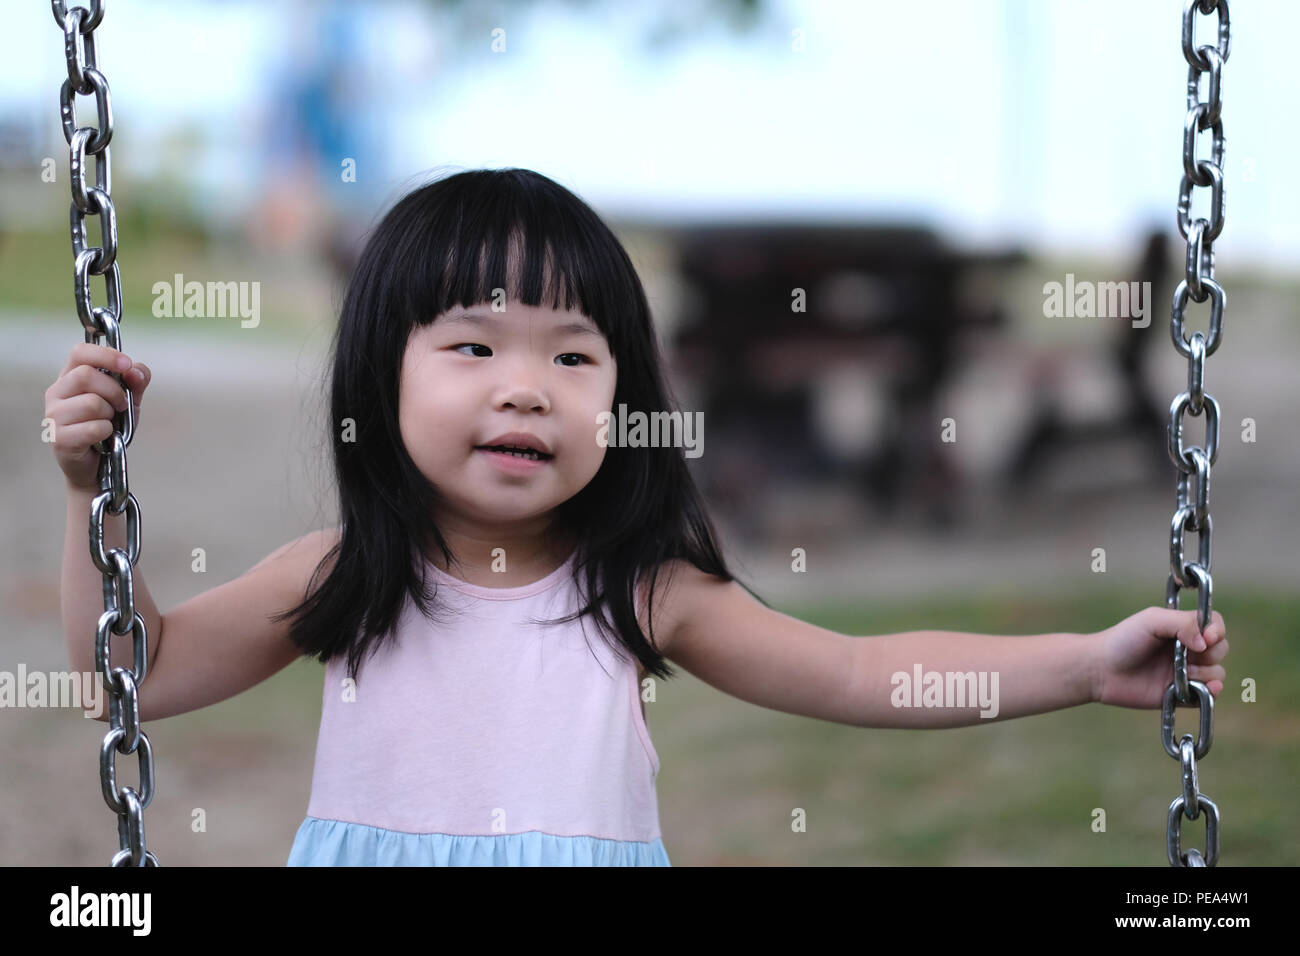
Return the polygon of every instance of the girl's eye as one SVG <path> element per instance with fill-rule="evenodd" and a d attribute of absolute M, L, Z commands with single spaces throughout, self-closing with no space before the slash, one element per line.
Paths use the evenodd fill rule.
<path fill-rule="evenodd" d="M 578 364 L 565 364 L 565 367 L 577 367 L 583 362 L 590 363 L 590 359 L 586 356 L 580 353 L 563 353 L 559 358 L 574 357 L 580 360 Z M 464 343 L 453 347 L 457 351 L 467 348 L 475 349 L 473 348 L 483 349 L 490 354 L 491 350 L 489 347 L 474 343 Z M 488 357 L 486 356 L 469 356 L 472 357 Z"/>

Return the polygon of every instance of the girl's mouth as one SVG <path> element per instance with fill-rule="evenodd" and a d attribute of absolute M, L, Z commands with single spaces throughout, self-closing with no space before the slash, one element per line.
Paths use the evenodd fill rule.
<path fill-rule="evenodd" d="M 533 449 L 514 446 L 478 446 L 478 450 L 482 450 L 511 455 L 531 460 L 550 460 L 553 456 Z"/>
<path fill-rule="evenodd" d="M 532 450 L 508 450 L 496 446 L 477 448 L 495 467 L 508 474 L 525 475 L 535 472 L 551 461 L 553 456 L 548 456 Z"/>

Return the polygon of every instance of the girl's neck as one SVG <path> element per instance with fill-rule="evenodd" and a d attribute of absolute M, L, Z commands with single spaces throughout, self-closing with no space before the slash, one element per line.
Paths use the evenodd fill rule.
<path fill-rule="evenodd" d="M 469 584 L 489 588 L 509 588 L 526 586 L 551 574 L 572 555 L 576 542 L 571 535 L 563 535 L 555 541 L 539 540 L 532 547 L 522 544 L 489 546 L 482 541 L 462 540 L 443 533 L 458 563 L 450 568 L 439 548 L 434 548 L 431 561 L 440 570 Z"/>

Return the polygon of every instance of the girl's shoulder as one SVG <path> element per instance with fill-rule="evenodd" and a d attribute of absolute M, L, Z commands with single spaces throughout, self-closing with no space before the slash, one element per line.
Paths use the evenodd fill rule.
<path fill-rule="evenodd" d="M 297 557 L 295 565 L 298 572 L 309 576 L 315 572 L 321 563 L 339 543 L 342 529 L 335 527 L 310 532 L 284 546 L 280 551 L 294 553 Z M 303 588 L 308 584 L 304 580 Z"/>
<path fill-rule="evenodd" d="M 682 620 L 689 620 L 694 602 L 707 597 L 707 590 L 710 584 L 721 580 L 701 570 L 688 560 L 677 558 L 664 562 L 658 566 L 654 589 L 653 619 L 655 635 L 654 644 L 661 654 L 668 656 Z M 645 612 L 649 598 L 652 574 L 642 574 L 638 587 L 638 620 L 644 633 L 648 634 Z"/>
<path fill-rule="evenodd" d="M 340 528 L 329 528 L 309 532 L 287 543 L 268 555 L 246 574 L 252 575 L 257 572 L 273 582 L 282 599 L 296 604 L 308 596 L 313 587 L 323 583 L 338 555 L 331 555 L 340 538 Z"/>
<path fill-rule="evenodd" d="M 266 566 L 276 565 L 280 568 L 288 569 L 287 576 L 295 579 L 314 570 L 320 563 L 339 542 L 340 528 L 328 528 L 309 532 L 285 544 L 269 554 L 250 570 L 257 570 Z M 290 561 L 281 561 L 284 557 Z"/>

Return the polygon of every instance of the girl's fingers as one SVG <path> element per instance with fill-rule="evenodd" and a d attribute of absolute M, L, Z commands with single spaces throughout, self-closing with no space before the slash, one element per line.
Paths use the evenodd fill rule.
<path fill-rule="evenodd" d="M 87 365 L 81 365 L 66 375 L 59 378 L 46 392 L 47 410 L 46 414 L 58 418 L 54 406 L 63 401 L 77 399 L 84 395 L 97 395 L 114 408 L 125 408 L 124 404 L 126 395 L 124 388 L 112 378 Z"/>
<path fill-rule="evenodd" d="M 1158 638 L 1173 639 L 1184 644 L 1192 651 L 1204 651 L 1208 645 L 1200 632 L 1197 611 L 1157 607 L 1153 606 L 1143 612 L 1146 616 L 1145 623 L 1149 633 Z M 1214 612 L 1211 613 L 1211 628 L 1215 622 Z"/>
<path fill-rule="evenodd" d="M 1226 630 L 1222 616 L 1218 611 L 1212 611 L 1209 624 L 1202 633 L 1199 627 L 1198 611 L 1152 607 L 1143 612 L 1148 615 L 1146 622 L 1153 636 L 1172 638 L 1184 644 L 1192 651 L 1202 651 L 1220 644 L 1226 645 Z"/>
<path fill-rule="evenodd" d="M 1203 651 L 1209 646 L 1206 638 L 1197 630 L 1196 612 L 1192 610 L 1190 626 L 1185 622 L 1175 637 L 1192 651 Z"/>
<path fill-rule="evenodd" d="M 1189 658 L 1196 663 L 1208 665 L 1218 664 L 1225 658 L 1229 649 L 1226 639 L 1214 644 L 1213 644 L 1205 651 L 1196 653 Z"/>
<path fill-rule="evenodd" d="M 130 367 L 130 359 L 126 354 L 110 347 L 83 342 L 75 345 L 71 351 L 68 362 L 64 367 L 63 374 L 71 371 L 79 365 L 87 365 L 98 368 L 104 368 L 120 372 L 125 370 L 120 363 L 123 359 Z"/>
<path fill-rule="evenodd" d="M 1212 645 L 1204 651 L 1193 651 L 1188 654 L 1188 664 L 1207 665 L 1214 665 L 1222 662 L 1227 655 L 1229 650 L 1228 642 L 1224 640 Z"/>
<path fill-rule="evenodd" d="M 147 386 L 148 382 L 148 377 L 138 367 L 132 369 L 124 375 L 124 382 L 132 391 L 135 404 L 139 404 L 141 394 Z"/>
<path fill-rule="evenodd" d="M 1213 680 L 1222 680 L 1226 678 L 1226 671 L 1224 667 L 1215 665 L 1217 666 L 1189 666 L 1188 670 L 1189 678 L 1198 680 L 1204 683 L 1208 683 Z"/>
<path fill-rule="evenodd" d="M 1205 629 L 1204 636 L 1208 645 L 1212 646 L 1216 643 L 1226 638 L 1226 628 L 1221 614 L 1217 611 L 1211 612 L 1211 620 L 1209 626 Z"/>

